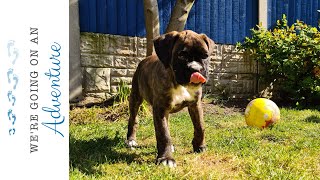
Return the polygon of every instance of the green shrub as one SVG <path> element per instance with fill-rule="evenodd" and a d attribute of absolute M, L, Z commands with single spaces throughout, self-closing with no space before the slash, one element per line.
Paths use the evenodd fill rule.
<path fill-rule="evenodd" d="M 288 26 L 286 17 L 284 14 L 282 20 L 278 20 L 276 27 L 272 30 L 267 30 L 260 25 L 259 24 L 257 29 L 251 29 L 252 35 L 249 39 L 247 36 L 243 44 L 237 43 L 237 48 L 240 50 L 244 50 L 247 52 L 264 67 L 265 71 L 261 77 L 264 82 L 269 83 L 273 82 L 278 88 L 279 94 L 282 99 L 296 102 L 301 104 L 319 103 L 320 99 L 320 33 L 316 27 L 311 27 L 300 21 L 298 21 L 291 26 Z"/>

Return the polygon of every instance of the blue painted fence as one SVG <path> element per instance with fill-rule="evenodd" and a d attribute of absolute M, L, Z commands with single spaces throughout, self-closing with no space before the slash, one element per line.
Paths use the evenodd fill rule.
<path fill-rule="evenodd" d="M 317 12 L 318 9 L 320 9 L 320 0 L 268 0 L 268 27 L 271 28 L 275 26 L 276 22 L 276 20 L 281 19 L 283 14 L 286 14 L 288 21 L 289 24 L 295 23 L 297 19 L 303 21 L 308 24 L 313 26 L 316 27 L 318 26 L 318 21 L 320 17 L 320 13 Z"/>
<path fill-rule="evenodd" d="M 233 44 L 239 41 L 243 41 L 246 36 L 250 36 L 250 29 L 254 27 L 258 22 L 258 0 L 196 0 L 187 20 L 186 29 L 190 29 L 200 33 L 204 33 L 211 37 L 215 42 L 225 44 Z M 143 0 L 79 0 L 80 22 L 80 32 L 92 32 L 131 36 L 137 36 L 141 37 L 145 36 L 145 32 L 143 8 Z M 317 26 L 320 13 L 316 10 L 320 8 L 320 0 L 268 0 L 268 28 L 273 27 L 277 19 L 281 19 L 282 15 L 286 13 L 290 24 L 299 19 L 313 26 Z M 160 27 L 160 34 L 164 32 L 169 21 L 170 15 L 176 0 L 158 0 Z"/>
<path fill-rule="evenodd" d="M 259 0 L 196 0 L 187 20 L 186 29 L 190 29 L 200 33 L 204 33 L 211 37 L 216 43 L 233 44 L 244 39 L 244 37 L 250 35 L 250 29 L 256 25 L 258 21 L 257 10 L 258 12 L 257 1 Z M 80 32 L 91 32 L 143 37 L 145 34 L 145 30 L 143 8 L 143 0 L 79 0 L 80 22 Z M 175 0 L 158 0 L 160 28 L 160 33 L 163 34 L 169 21 L 171 12 L 175 4 Z"/>

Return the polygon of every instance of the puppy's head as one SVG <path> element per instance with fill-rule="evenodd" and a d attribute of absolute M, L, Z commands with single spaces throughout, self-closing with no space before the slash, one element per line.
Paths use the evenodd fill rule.
<path fill-rule="evenodd" d="M 178 84 L 185 85 L 190 83 L 190 78 L 193 73 L 198 72 L 205 78 L 208 80 L 208 73 L 209 57 L 213 50 L 214 42 L 204 34 L 198 34 L 190 30 L 186 30 L 181 32 L 174 31 L 163 35 L 159 37 L 154 40 L 154 45 L 156 53 L 159 59 L 164 65 L 166 68 L 170 68 L 174 71 L 175 79 Z"/>

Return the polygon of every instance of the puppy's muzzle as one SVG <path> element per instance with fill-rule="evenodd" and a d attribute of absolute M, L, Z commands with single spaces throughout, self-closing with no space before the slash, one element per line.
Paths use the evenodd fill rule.
<path fill-rule="evenodd" d="M 201 72 L 203 69 L 203 67 L 199 62 L 193 61 L 187 64 L 187 65 L 190 70 L 197 72 Z"/>

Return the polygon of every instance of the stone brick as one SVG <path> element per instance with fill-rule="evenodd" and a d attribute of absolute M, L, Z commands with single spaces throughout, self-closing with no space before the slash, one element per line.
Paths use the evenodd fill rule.
<path fill-rule="evenodd" d="M 220 75 L 219 77 L 220 73 L 212 73 L 214 74 L 210 74 L 210 78 L 215 80 L 219 80 L 220 79 Z"/>
<path fill-rule="evenodd" d="M 223 45 L 219 44 L 218 43 L 216 47 L 216 51 L 218 54 L 222 54 L 223 52 Z"/>
<path fill-rule="evenodd" d="M 239 62 L 238 65 L 238 72 L 241 73 L 255 73 L 254 64 L 250 62 Z"/>
<path fill-rule="evenodd" d="M 241 80 L 254 80 L 255 79 L 254 74 L 238 74 L 238 78 L 236 79 Z"/>
<path fill-rule="evenodd" d="M 104 55 L 94 54 L 82 54 L 81 57 L 81 65 L 84 67 L 112 67 L 113 65 L 113 56 Z"/>
<path fill-rule="evenodd" d="M 114 59 L 114 67 L 117 68 L 127 68 L 128 57 L 122 56 L 115 56 Z"/>
<path fill-rule="evenodd" d="M 134 37 L 128 37 L 113 35 L 109 35 L 109 46 L 106 50 L 106 53 L 109 54 L 124 56 L 135 56 L 137 55 L 137 51 L 136 40 Z"/>
<path fill-rule="evenodd" d="M 134 58 L 128 58 L 127 61 L 127 68 L 134 69 L 136 69 L 140 61 L 140 59 Z"/>
<path fill-rule="evenodd" d="M 118 92 L 119 86 L 111 86 L 111 92 L 112 94 L 116 94 Z"/>
<path fill-rule="evenodd" d="M 220 76 L 220 80 L 236 80 L 237 78 L 237 74 L 231 73 L 221 73 Z"/>
<path fill-rule="evenodd" d="M 137 63 L 139 63 L 145 59 L 145 57 L 137 57 L 136 59 Z"/>
<path fill-rule="evenodd" d="M 114 77 L 115 76 L 119 77 L 123 76 L 127 76 L 127 69 L 113 69 L 115 68 L 111 69 L 111 76 Z"/>
<path fill-rule="evenodd" d="M 111 88 L 111 92 L 112 94 L 116 94 L 118 92 L 119 88 L 119 86 L 117 85 L 112 85 Z M 128 85 L 129 88 L 131 88 L 131 85 Z"/>
<path fill-rule="evenodd" d="M 213 61 L 221 61 L 222 59 L 222 50 L 220 45 L 217 45 L 216 52 L 215 50 L 212 54 L 212 57 Z"/>
<path fill-rule="evenodd" d="M 100 46 L 100 50 L 101 54 L 110 54 L 108 51 L 110 46 L 109 37 L 111 35 L 104 34 L 100 34 L 99 40 L 100 44 L 99 42 Z"/>
<path fill-rule="evenodd" d="M 222 56 L 220 53 L 220 55 L 217 53 L 213 53 L 212 56 L 213 61 L 221 61 L 222 60 Z"/>
<path fill-rule="evenodd" d="M 135 73 L 136 69 L 128 69 L 127 71 L 127 75 L 131 77 L 133 77 L 134 73 Z"/>
<path fill-rule="evenodd" d="M 222 68 L 221 63 L 221 61 L 215 61 L 209 64 L 211 64 L 211 69 L 209 71 L 210 74 L 217 72 L 221 72 Z"/>
<path fill-rule="evenodd" d="M 84 68 L 84 84 L 85 92 L 109 92 L 110 90 L 110 68 Z"/>
<path fill-rule="evenodd" d="M 217 94 L 222 94 L 226 95 L 230 93 L 230 81 L 229 81 L 213 80 L 212 93 Z"/>
<path fill-rule="evenodd" d="M 243 80 L 243 87 L 241 91 L 241 93 L 246 94 L 253 94 L 255 91 L 256 84 L 255 81 L 251 80 Z"/>
<path fill-rule="evenodd" d="M 213 53 L 216 53 L 217 51 L 217 47 L 221 45 L 215 44 L 214 43 L 213 49 Z"/>
<path fill-rule="evenodd" d="M 212 66 L 212 63 L 209 63 L 208 66 L 209 66 L 208 71 L 209 74 L 211 74 L 215 71 L 214 70 Z"/>
<path fill-rule="evenodd" d="M 243 86 L 243 81 L 235 80 L 231 80 L 232 82 L 232 87 L 235 88 L 237 87 L 242 88 Z"/>
<path fill-rule="evenodd" d="M 207 80 L 206 84 L 203 85 L 207 86 L 211 86 L 213 82 L 214 78 L 213 80 L 212 76 L 209 75 L 209 79 L 208 77 Z"/>
<path fill-rule="evenodd" d="M 238 90 L 237 87 L 235 87 L 231 86 L 230 89 L 229 94 L 236 94 L 241 93 L 236 91 Z"/>
<path fill-rule="evenodd" d="M 237 53 L 237 51 L 234 45 L 222 45 L 222 52 L 225 53 Z"/>
<path fill-rule="evenodd" d="M 240 63 L 236 62 L 223 61 L 221 64 L 221 72 L 228 73 L 238 73 L 238 64 Z"/>
<path fill-rule="evenodd" d="M 245 60 L 243 56 L 243 55 L 236 53 L 224 53 L 222 59 L 224 61 L 233 61 L 238 62 L 243 61 Z"/>
<path fill-rule="evenodd" d="M 238 82 L 236 83 L 232 86 L 238 90 L 237 94 L 238 93 L 243 93 L 241 94 L 248 93 L 253 93 L 254 91 L 255 85 L 254 81 L 250 80 L 238 80 L 240 81 L 236 81 Z"/>
<path fill-rule="evenodd" d="M 96 54 L 100 53 L 99 52 L 99 34 L 93 33 L 81 33 L 80 43 L 80 47 L 81 53 Z"/>
<path fill-rule="evenodd" d="M 86 93 L 86 96 L 91 97 L 102 99 L 108 99 L 112 97 L 112 94 L 110 93 L 105 93 L 101 92 L 103 93 L 99 92 L 101 93 L 96 92 L 94 93 Z"/>
<path fill-rule="evenodd" d="M 111 77 L 111 84 L 113 85 L 117 85 L 121 83 L 119 82 L 124 82 L 124 83 L 129 85 L 130 83 L 131 85 L 132 79 L 131 77 Z"/>
<path fill-rule="evenodd" d="M 147 42 L 146 38 L 137 38 L 137 52 L 138 50 L 137 55 L 139 57 L 145 57 L 146 55 L 146 50 Z"/>

